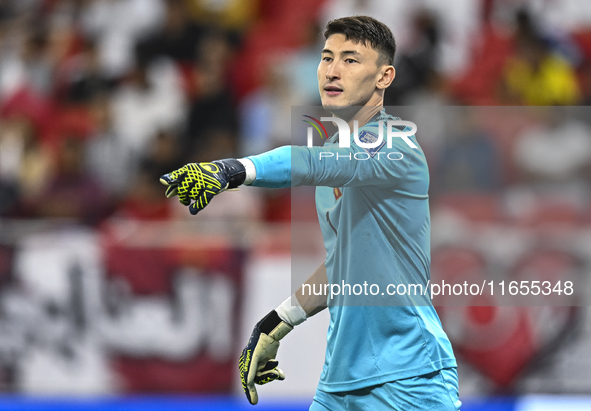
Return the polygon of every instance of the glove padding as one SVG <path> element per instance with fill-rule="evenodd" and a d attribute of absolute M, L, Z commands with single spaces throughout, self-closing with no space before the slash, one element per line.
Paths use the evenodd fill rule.
<path fill-rule="evenodd" d="M 205 163 L 190 163 L 179 169 L 164 175 L 160 178 L 160 182 L 168 187 L 165 194 L 168 199 L 178 194 L 180 202 L 184 205 L 189 207 L 191 214 L 195 215 L 206 207 L 214 196 L 228 189 L 235 189 L 245 181 L 246 173 L 244 166 L 238 160 L 232 159 L 226 159 Z M 194 200 L 193 204 L 190 200 Z"/>
<path fill-rule="evenodd" d="M 255 326 L 248 343 L 242 352 L 239 362 L 240 375 L 243 389 L 249 402 L 254 405 L 258 403 L 258 395 L 254 384 L 263 385 L 275 380 L 285 380 L 284 372 L 277 368 L 279 362 L 275 359 L 279 346 L 279 341 L 294 328 L 282 320 L 274 309 Z"/>

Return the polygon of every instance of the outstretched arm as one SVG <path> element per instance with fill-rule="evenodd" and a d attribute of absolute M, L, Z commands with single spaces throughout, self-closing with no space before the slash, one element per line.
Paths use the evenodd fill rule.
<path fill-rule="evenodd" d="M 167 197 L 178 195 L 180 202 L 190 206 L 191 213 L 196 214 L 208 205 L 214 196 L 228 189 L 236 188 L 242 184 L 269 188 L 281 188 L 293 186 L 321 186 L 336 187 L 359 186 L 394 186 L 404 178 L 409 168 L 409 162 L 423 161 L 422 152 L 416 145 L 414 150 L 400 140 L 391 149 L 383 146 L 378 151 L 370 153 L 354 144 L 342 148 L 334 144 L 320 147 L 284 146 L 258 155 L 240 159 L 217 160 L 210 163 L 192 163 L 161 177 L 161 182 L 168 186 L 166 193 Z"/>

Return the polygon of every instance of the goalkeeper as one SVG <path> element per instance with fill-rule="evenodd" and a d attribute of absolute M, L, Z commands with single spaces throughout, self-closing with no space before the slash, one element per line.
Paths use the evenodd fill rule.
<path fill-rule="evenodd" d="M 363 148 L 351 139 L 350 147 L 339 147 L 337 133 L 322 147 L 285 146 L 256 156 L 187 165 L 161 178 L 168 197 L 176 195 L 195 215 L 205 208 L 216 194 L 243 185 L 276 188 L 307 185 L 316 187 L 316 205 L 326 251 L 326 259 L 307 281 L 309 285 L 374 283 L 384 287 L 388 284 L 420 284 L 425 287 L 430 277 L 430 224 L 428 200 L 429 175 L 425 158 L 413 135 L 411 145 L 395 137 L 391 149 L 384 143 L 374 148 Z M 330 314 L 325 363 L 310 410 L 456 410 L 460 408 L 455 356 L 436 312 L 427 296 L 414 298 L 401 296 L 394 300 L 379 296 L 353 296 L 344 294 L 331 300 L 325 295 L 307 295 L 303 286 L 257 324 L 240 358 L 239 367 L 244 391 L 251 404 L 259 402 L 255 385 L 285 379 L 276 359 L 279 341 L 296 326 L 328 306 Z M 319 89 L 323 107 L 351 125 L 357 119 L 359 126 L 359 140 L 366 143 L 376 141 L 387 120 L 394 119 L 383 111 L 384 92 L 394 79 L 393 61 L 395 45 L 391 30 L 371 17 L 357 16 L 338 19 L 328 23 L 324 35 L 326 40 L 318 70 Z"/>

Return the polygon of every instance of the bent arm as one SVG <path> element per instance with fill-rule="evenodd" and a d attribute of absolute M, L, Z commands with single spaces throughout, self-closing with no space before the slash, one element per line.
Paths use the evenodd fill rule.
<path fill-rule="evenodd" d="M 328 284 L 326 269 L 324 261 L 318 268 L 299 289 L 295 293 L 297 300 L 306 313 L 308 317 L 312 316 L 323 310 L 327 307 L 327 296 L 323 293 L 320 295 L 314 295 L 314 293 L 307 291 L 315 288 L 325 290 L 325 284 Z M 309 286 L 304 289 L 304 285 L 309 285 Z"/>

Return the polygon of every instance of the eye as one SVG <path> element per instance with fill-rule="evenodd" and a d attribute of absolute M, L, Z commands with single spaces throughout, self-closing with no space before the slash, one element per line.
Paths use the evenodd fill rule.
<path fill-rule="evenodd" d="M 322 58 L 322 61 L 328 62 L 332 61 L 332 58 L 327 56 L 326 56 Z"/>
<path fill-rule="evenodd" d="M 357 63 L 357 61 L 353 59 L 349 58 L 345 60 L 345 62 L 350 64 L 353 63 Z"/>

